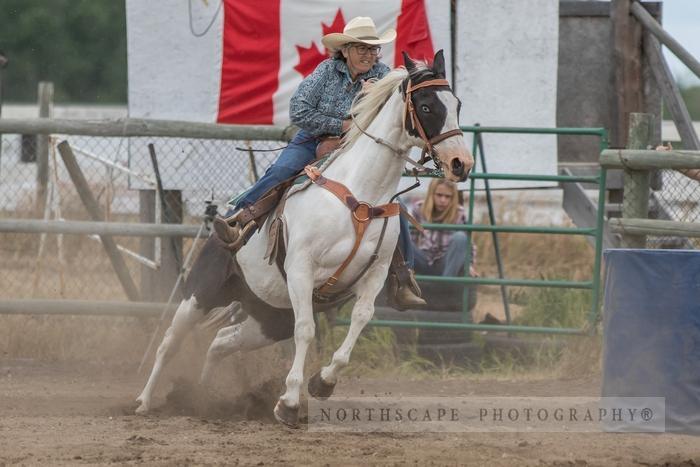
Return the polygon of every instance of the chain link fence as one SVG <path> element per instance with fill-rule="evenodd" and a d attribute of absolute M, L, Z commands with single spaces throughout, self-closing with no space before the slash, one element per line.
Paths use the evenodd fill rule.
<path fill-rule="evenodd" d="M 650 212 L 649 217 L 654 219 L 669 220 L 691 223 L 700 222 L 700 181 L 688 177 L 679 171 L 666 169 L 658 171 L 661 179 L 661 189 L 657 191 L 652 191 L 650 202 Z M 700 239 L 695 238 L 664 236 L 650 236 L 647 240 L 647 248 L 682 248 L 695 249 L 700 247 Z"/>
<path fill-rule="evenodd" d="M 661 169 L 649 173 L 649 185 L 647 210 L 643 209 L 645 200 L 639 197 L 644 197 L 647 192 L 641 184 L 645 183 L 640 171 L 629 171 L 636 176 L 628 177 L 624 191 L 624 205 L 636 213 L 633 217 L 692 223 L 700 222 L 700 182 L 685 175 L 681 171 L 669 169 Z M 667 235 L 646 235 L 646 242 L 640 243 L 640 238 L 628 233 L 621 238 L 621 248 L 637 248 L 642 247 L 658 249 L 694 249 L 700 247 L 700 239 L 687 237 Z"/>
<path fill-rule="evenodd" d="M 182 223 L 201 225 L 207 201 L 217 204 L 219 213 L 225 212 L 227 200 L 250 186 L 278 156 L 279 151 L 272 151 L 287 144 L 282 141 L 245 141 L 164 137 L 105 137 L 74 135 L 51 135 L 48 139 L 48 162 L 42 184 L 39 167 L 41 135 L 3 134 L 0 156 L 0 214 L 5 219 L 91 220 L 55 146 L 63 140 L 68 141 L 98 203 L 104 220 L 115 222 L 144 222 L 145 199 L 155 203 L 155 171 L 147 149 L 149 142 L 154 144 L 164 189 L 179 192 L 179 197 L 165 196 L 166 210 L 182 212 Z M 125 295 L 97 236 L 75 235 L 0 233 L 0 296 L 7 299 L 34 298 L 57 298 L 107 300 L 125 300 Z M 139 279 L 148 270 L 136 257 L 144 248 L 144 241 L 153 244 L 154 240 L 134 237 L 115 237 L 135 283 L 145 283 Z M 194 245 L 193 239 L 184 239 L 183 244 L 183 259 Z M 181 206 L 171 206 L 180 199 Z"/>

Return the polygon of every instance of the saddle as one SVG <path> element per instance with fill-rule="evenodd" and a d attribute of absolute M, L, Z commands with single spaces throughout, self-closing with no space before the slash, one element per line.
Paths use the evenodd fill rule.
<path fill-rule="evenodd" d="M 290 188 L 295 185 L 304 181 L 305 172 L 302 171 L 274 186 L 266 192 L 254 203 L 241 209 L 238 215 L 237 222 L 246 227 L 252 220 L 256 229 L 260 230 L 270 215 L 285 197 Z M 320 165 L 326 162 L 327 157 L 316 158 L 312 165 Z"/>
<path fill-rule="evenodd" d="M 258 230 L 261 229 L 270 214 L 280 203 L 291 186 L 297 183 L 298 179 L 304 175 L 304 171 L 300 171 L 297 175 L 283 181 L 269 190 L 257 201 L 251 205 L 242 209 L 238 219 L 240 225 L 247 225 L 253 220 Z M 330 154 L 340 147 L 343 139 L 339 136 L 327 136 L 321 137 L 315 153 L 316 158 L 311 166 L 319 166 L 325 162 Z"/>

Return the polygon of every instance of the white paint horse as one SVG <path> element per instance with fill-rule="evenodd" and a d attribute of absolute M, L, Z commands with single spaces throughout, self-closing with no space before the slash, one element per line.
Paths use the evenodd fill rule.
<path fill-rule="evenodd" d="M 356 240 L 350 211 L 336 196 L 316 185 L 312 185 L 288 198 L 283 215 L 286 226 L 286 280 L 278 267 L 264 260 L 272 216 L 257 235 L 233 257 L 212 234 L 195 263 L 186 284 L 186 299 L 181 302 L 157 352 L 154 367 L 146 385 L 139 397 L 138 414 L 150 410 L 153 393 L 161 371 L 189 331 L 208 316 L 224 313 L 233 316 L 231 324 L 220 329 L 209 349 L 201 381 L 206 384 L 216 363 L 233 352 L 252 350 L 293 336 L 295 344 L 293 364 L 286 379 L 286 389 L 273 411 L 279 421 L 291 426 L 297 425 L 305 356 L 315 333 L 312 292 L 327 279 L 348 256 Z M 458 124 L 459 102 L 445 79 L 444 58 L 441 51 L 435 55 L 432 67 L 413 61 L 404 54 L 405 69 L 396 69 L 369 88 L 351 109 L 356 123 L 333 161 L 323 172 L 323 177 L 343 183 L 358 200 L 373 206 L 387 203 L 397 190 L 406 162 L 403 158 L 411 147 L 425 148 L 451 181 L 464 181 L 473 165 L 473 157 L 468 151 Z M 378 257 L 359 279 L 355 280 L 367 265 L 379 241 L 383 220 L 370 222 L 355 255 L 335 287 L 342 290 L 349 285 L 356 298 L 347 335 L 327 365 L 309 381 L 309 394 L 321 398 L 330 396 L 337 381 L 339 370 L 348 364 L 351 352 L 363 328 L 373 316 L 375 299 L 383 286 L 399 233 L 399 218 L 395 216 L 388 219 L 384 239 L 377 252 Z"/>

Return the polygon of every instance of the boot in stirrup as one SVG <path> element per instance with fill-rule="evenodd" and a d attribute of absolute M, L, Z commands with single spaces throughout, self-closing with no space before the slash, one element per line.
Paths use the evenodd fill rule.
<path fill-rule="evenodd" d="M 216 234 L 220 240 L 226 244 L 226 248 L 236 253 L 247 241 L 257 226 L 256 222 L 252 220 L 242 227 L 238 221 L 242 211 L 238 210 L 232 215 L 226 218 L 217 216 L 213 222 L 213 227 Z"/>
<path fill-rule="evenodd" d="M 421 290 L 415 279 L 414 272 L 408 267 L 408 263 L 404 262 L 401 254 L 397 247 L 392 262 L 389 276 L 388 291 L 388 295 L 393 306 L 397 309 L 401 311 L 411 308 L 423 307 L 428 304 L 421 296 Z"/>

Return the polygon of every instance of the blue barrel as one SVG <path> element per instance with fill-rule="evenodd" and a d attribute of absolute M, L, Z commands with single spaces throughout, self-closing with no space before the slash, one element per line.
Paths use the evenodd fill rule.
<path fill-rule="evenodd" d="M 700 251 L 665 250 L 613 249 L 605 251 L 604 351 L 602 395 L 606 397 L 666 397 L 666 431 L 700 434 Z"/>

